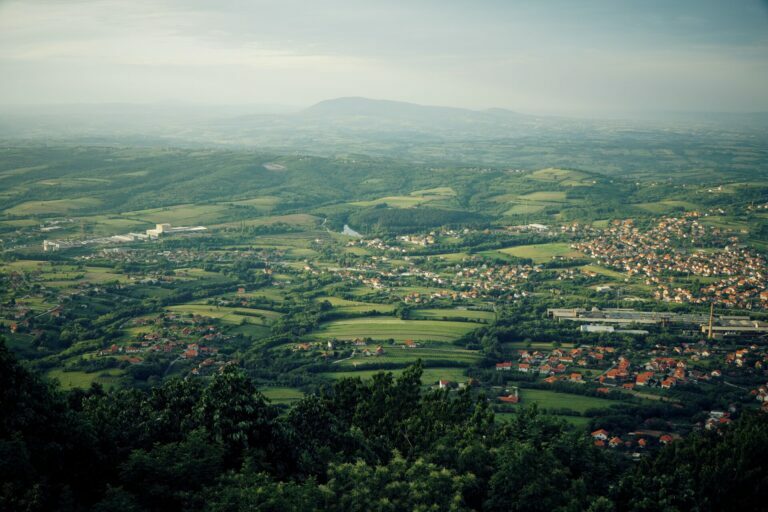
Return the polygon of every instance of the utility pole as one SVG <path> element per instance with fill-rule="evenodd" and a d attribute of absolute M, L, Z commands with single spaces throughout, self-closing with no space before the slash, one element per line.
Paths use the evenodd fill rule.
<path fill-rule="evenodd" d="M 714 311 L 714 300 L 711 304 L 709 320 L 708 333 L 708 339 L 713 339 L 713 333 Z"/>

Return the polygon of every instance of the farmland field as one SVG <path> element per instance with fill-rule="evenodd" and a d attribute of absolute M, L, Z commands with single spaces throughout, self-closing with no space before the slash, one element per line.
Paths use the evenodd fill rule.
<path fill-rule="evenodd" d="M 260 389 L 261 393 L 267 398 L 274 403 L 281 404 L 291 404 L 300 400 L 305 396 L 303 392 L 294 388 L 286 387 L 266 387 Z"/>
<path fill-rule="evenodd" d="M 16 215 L 58 214 L 67 214 L 75 211 L 98 207 L 101 203 L 100 199 L 84 197 L 85 198 L 77 198 L 62 200 L 36 201 L 28 201 L 5 210 L 5 214 Z"/>
<path fill-rule="evenodd" d="M 199 304 L 186 304 L 182 305 L 169 307 L 168 310 L 179 314 L 191 314 L 218 319 L 227 324 L 238 324 L 243 323 L 261 325 L 267 325 L 271 320 L 280 316 L 280 314 L 272 311 L 260 309 L 229 307 L 219 307 L 211 305 Z"/>
<path fill-rule="evenodd" d="M 413 363 L 420 359 L 425 362 L 435 361 L 443 365 L 447 361 L 460 365 L 468 365 L 475 362 L 480 358 L 480 354 L 476 351 L 467 350 L 449 346 L 445 348 L 431 347 L 407 348 L 401 345 L 399 346 L 383 345 L 384 354 L 379 356 L 366 356 L 361 352 L 366 349 L 372 351 L 377 347 L 371 346 L 359 348 L 355 356 L 349 359 L 339 361 L 338 366 L 344 368 L 362 366 L 364 369 L 366 365 L 388 363 L 403 365 Z"/>
<path fill-rule="evenodd" d="M 373 311 L 377 311 L 381 313 L 391 313 L 394 309 L 394 304 L 382 304 L 347 300 L 342 298 L 330 296 L 322 296 L 315 299 L 316 302 L 329 301 L 334 307 L 334 309 L 342 312 L 365 313 L 369 313 Z"/>
<path fill-rule="evenodd" d="M 62 389 L 71 389 L 78 388 L 85 389 L 91 386 L 92 383 L 98 383 L 108 388 L 116 386 L 118 378 L 123 374 L 123 370 L 112 369 L 88 373 L 80 371 L 64 371 L 59 369 L 55 369 L 48 372 L 47 376 L 58 381 Z"/>
<path fill-rule="evenodd" d="M 521 407 L 530 403 L 536 403 L 540 408 L 547 409 L 570 409 L 582 413 L 590 409 L 608 408 L 621 403 L 620 401 L 604 399 L 587 396 L 556 392 L 556 391 L 533 389 L 520 389 Z"/>
<path fill-rule="evenodd" d="M 568 243 L 550 243 L 549 244 L 517 246 L 499 250 L 498 252 L 522 258 L 530 258 L 536 263 L 541 263 L 550 260 L 555 257 L 575 257 L 580 255 L 580 253 L 572 249 Z"/>
<path fill-rule="evenodd" d="M 369 338 L 381 340 L 392 339 L 399 341 L 409 339 L 423 341 L 451 341 L 476 328 L 473 324 L 464 322 L 421 320 L 405 320 L 383 317 L 368 317 L 364 318 L 332 321 L 322 325 L 313 333 L 316 337 L 348 339 L 357 338 Z"/>
<path fill-rule="evenodd" d="M 445 319 L 449 320 L 456 319 L 466 319 L 470 321 L 481 322 L 490 322 L 495 318 L 495 314 L 491 311 L 487 311 L 463 309 L 420 309 L 411 311 L 410 318 L 415 319 L 440 320 Z"/>
<path fill-rule="evenodd" d="M 449 380 L 457 383 L 466 381 L 467 377 L 463 368 L 424 368 L 422 376 L 422 383 L 425 385 L 434 385 L 440 380 Z M 358 377 L 364 379 L 368 379 L 380 372 L 391 373 L 396 376 L 400 375 L 404 371 L 401 369 L 395 369 L 393 370 L 364 370 L 354 371 L 332 372 L 324 373 L 323 375 L 332 379 L 353 378 Z"/>

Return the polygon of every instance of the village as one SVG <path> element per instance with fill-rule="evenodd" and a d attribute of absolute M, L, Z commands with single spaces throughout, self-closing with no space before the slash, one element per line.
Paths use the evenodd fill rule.
<path fill-rule="evenodd" d="M 573 244 L 574 248 L 595 259 L 598 264 L 625 272 L 630 276 L 643 276 L 646 285 L 655 287 L 654 298 L 669 302 L 699 304 L 713 302 L 724 306 L 738 308 L 764 308 L 768 306 L 768 268 L 765 257 L 742 245 L 736 237 L 724 235 L 720 229 L 708 226 L 702 222 L 702 213 L 689 212 L 680 217 L 663 217 L 649 229 L 637 228 L 633 220 L 614 221 L 597 236 Z M 695 278 L 694 284 L 687 286 L 674 286 L 680 277 Z"/>

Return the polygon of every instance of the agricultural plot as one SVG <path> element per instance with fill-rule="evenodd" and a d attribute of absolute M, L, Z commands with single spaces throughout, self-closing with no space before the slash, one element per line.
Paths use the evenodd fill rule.
<path fill-rule="evenodd" d="M 380 313 L 391 313 L 394 309 L 394 304 L 382 304 L 348 300 L 341 298 L 330 296 L 323 296 L 315 299 L 316 302 L 328 301 L 334 306 L 334 310 L 347 313 L 370 313 L 377 310 Z"/>
<path fill-rule="evenodd" d="M 412 311 L 410 315 L 410 319 L 435 320 L 447 320 L 466 321 L 484 323 L 489 323 L 494 320 L 495 314 L 491 311 L 472 310 L 459 308 L 453 309 L 421 309 Z"/>
<path fill-rule="evenodd" d="M 597 265 L 586 265 L 581 267 L 582 271 L 590 272 L 607 277 L 618 280 L 624 280 L 627 276 L 620 272 Z"/>
<path fill-rule="evenodd" d="M 39 201 L 27 201 L 5 210 L 4 213 L 11 215 L 23 216 L 24 215 L 53 215 L 57 214 L 61 215 L 97 207 L 102 204 L 101 200 L 94 198 L 82 197 L 84 198 L 77 198 L 57 200 Z"/>
<path fill-rule="evenodd" d="M 467 377 L 463 368 L 449 368 L 424 368 L 422 376 L 422 384 L 427 385 L 436 385 L 439 380 L 447 380 L 458 383 L 466 381 Z M 391 373 L 396 376 L 400 375 L 405 369 L 396 369 L 392 370 L 365 370 L 353 371 L 331 372 L 325 373 L 322 375 L 335 380 L 346 378 L 353 378 L 370 379 L 376 374 L 383 372 L 387 373 Z"/>
<path fill-rule="evenodd" d="M 284 404 L 289 405 L 299 401 L 305 396 L 303 392 L 297 389 L 288 387 L 268 387 L 260 389 L 261 393 L 272 402 L 276 404 Z"/>
<path fill-rule="evenodd" d="M 524 406 L 535 402 L 539 408 L 548 410 L 557 409 L 569 409 L 577 412 L 582 413 L 590 409 L 598 409 L 609 408 L 622 402 L 618 401 L 573 394 L 556 392 L 556 391 L 533 389 L 520 389 L 521 402 L 518 406 Z"/>
<path fill-rule="evenodd" d="M 588 186 L 593 185 L 594 180 L 586 173 L 578 171 L 555 168 L 548 168 L 535 171 L 528 176 L 532 179 L 543 182 L 553 182 L 563 186 Z"/>
<path fill-rule="evenodd" d="M 358 201 L 350 203 L 351 205 L 365 207 L 385 204 L 391 207 L 400 208 L 411 208 L 423 204 L 438 201 L 448 200 L 456 196 L 456 192 L 452 189 L 448 187 L 440 187 L 431 189 L 421 190 L 412 192 L 408 195 L 398 196 L 389 196 L 367 201 Z"/>
<path fill-rule="evenodd" d="M 548 261 L 556 257 L 578 257 L 582 254 L 572 249 L 568 243 L 548 243 L 550 244 L 530 245 L 518 246 L 489 252 L 490 255 L 496 252 L 511 255 L 516 257 L 532 259 L 536 263 L 540 263 Z"/>
<path fill-rule="evenodd" d="M 60 388 L 66 390 L 78 388 L 83 389 L 87 389 L 94 383 L 100 384 L 106 388 L 110 388 L 116 386 L 120 378 L 125 373 L 121 370 L 117 369 L 112 369 L 89 373 L 81 371 L 64 371 L 61 369 L 53 369 L 47 373 L 47 378 L 58 381 Z"/>
<path fill-rule="evenodd" d="M 270 324 L 272 320 L 277 318 L 281 315 L 273 311 L 260 309 L 229 307 L 219 307 L 211 305 L 201 304 L 185 304 L 181 305 L 167 307 L 168 311 L 174 312 L 178 314 L 190 314 L 219 319 L 224 323 L 232 325 L 249 324 L 260 325 L 265 326 Z"/>
<path fill-rule="evenodd" d="M 169 223 L 176 226 L 188 225 L 209 225 L 225 221 L 231 218 L 233 214 L 231 205 L 225 204 L 208 204 L 198 205 L 189 204 L 151 209 L 128 212 L 121 215 L 126 218 L 151 223 Z"/>
<path fill-rule="evenodd" d="M 345 360 L 341 360 L 336 363 L 340 369 L 348 370 L 355 367 L 365 369 L 367 365 L 389 363 L 405 366 L 413 363 L 420 359 L 427 363 L 431 362 L 438 366 L 450 360 L 451 364 L 468 365 L 478 361 L 481 356 L 478 351 L 468 350 L 450 346 L 438 347 L 428 347 L 408 348 L 402 345 L 382 345 L 383 354 L 374 356 L 365 355 L 365 351 L 371 353 L 376 350 L 376 346 L 371 345 L 366 347 L 356 347 L 354 356 Z"/>
<path fill-rule="evenodd" d="M 576 428 L 583 429 L 589 425 L 591 418 L 582 416 L 558 415 L 555 414 L 550 416 L 564 421 Z M 512 420 L 516 415 L 515 413 L 503 412 L 496 412 L 495 415 L 496 419 L 501 422 L 507 422 Z"/>
<path fill-rule="evenodd" d="M 313 335 L 319 338 L 335 338 L 342 339 L 369 338 L 377 340 L 384 340 L 393 339 L 401 342 L 407 339 L 418 341 L 436 341 L 443 342 L 452 341 L 475 329 L 478 326 L 465 322 L 421 320 L 406 320 L 384 317 L 366 317 L 360 318 L 331 321 L 322 325 Z"/>
<path fill-rule="evenodd" d="M 286 224 L 294 226 L 303 227 L 308 229 L 315 228 L 321 222 L 320 218 L 313 215 L 305 214 L 291 214 L 287 215 L 280 215 L 259 217 L 242 220 L 225 222 L 212 226 L 218 228 L 224 227 L 255 226 L 269 226 L 277 224 Z"/>
<path fill-rule="evenodd" d="M 640 203 L 635 206 L 651 213 L 660 215 L 667 214 L 682 210 L 687 211 L 692 211 L 701 208 L 697 205 L 688 201 L 674 200 L 663 200 L 658 202 L 648 203 Z"/>
<path fill-rule="evenodd" d="M 266 211 L 270 211 L 276 207 L 280 202 L 280 198 L 275 196 L 260 196 L 258 197 L 234 201 L 233 204 L 240 205 L 250 206 L 260 210 Z"/>

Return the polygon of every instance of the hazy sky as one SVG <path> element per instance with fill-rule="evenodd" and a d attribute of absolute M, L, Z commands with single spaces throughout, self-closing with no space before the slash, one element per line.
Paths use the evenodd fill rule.
<path fill-rule="evenodd" d="M 526 112 L 601 113 L 653 110 L 768 111 L 768 2 L 753 0 L 695 1 L 651 0 L 623 1 L 407 0 L 278 0 L 0 0 L 0 103 L 165 102 L 220 104 L 242 103 L 303 105 L 338 96 L 361 96 L 475 108 L 504 107 Z"/>

